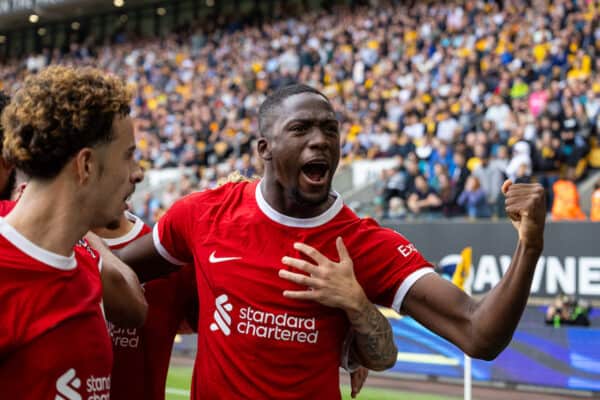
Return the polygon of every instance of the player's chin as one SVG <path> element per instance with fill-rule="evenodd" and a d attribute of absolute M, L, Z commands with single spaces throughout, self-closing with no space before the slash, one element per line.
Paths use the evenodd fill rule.
<path fill-rule="evenodd" d="M 330 190 L 330 186 L 325 186 L 317 188 L 314 187 L 310 188 L 306 188 L 300 187 L 300 190 L 297 191 L 296 196 L 301 204 L 311 205 L 315 206 L 320 205 L 327 201 L 329 196 Z"/>

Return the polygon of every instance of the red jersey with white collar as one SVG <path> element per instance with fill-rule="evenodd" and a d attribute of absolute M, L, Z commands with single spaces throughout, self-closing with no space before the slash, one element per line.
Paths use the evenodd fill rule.
<path fill-rule="evenodd" d="M 72 256 L 67 257 L 42 249 L 23 236 L 2 218 L 0 218 L 0 317 L 0 388 L 3 397 L 14 399 L 47 399 L 66 400 L 87 399 L 108 400 L 109 396 L 112 359 L 111 345 L 101 307 L 102 291 L 100 276 L 101 258 L 84 240 L 75 246 Z M 10 203 L 2 202 L 2 209 Z"/>
<path fill-rule="evenodd" d="M 283 256 L 301 257 L 292 244 L 302 242 L 314 247 L 329 258 L 337 260 L 336 238 L 341 235 L 353 260 L 356 277 L 372 302 L 399 310 L 405 295 L 416 280 L 433 270 L 413 245 L 395 231 L 382 228 L 373 220 L 359 218 L 343 204 L 339 194 L 330 209 L 317 217 L 302 219 L 288 217 L 277 212 L 264 199 L 258 182 L 225 184 L 216 189 L 190 195 L 176 202 L 155 227 L 153 234 L 156 248 L 166 259 L 175 264 L 194 263 L 200 302 L 198 353 L 193 378 L 192 399 L 246 398 L 255 399 L 323 398 L 330 399 L 339 398 L 339 367 L 343 341 L 350 326 L 343 311 L 307 301 L 284 298 L 283 290 L 301 290 L 305 288 L 279 278 L 278 271 L 286 267 L 280 262 Z"/>
<path fill-rule="evenodd" d="M 191 308 L 196 309 L 196 291 L 192 266 L 188 266 L 165 277 L 153 280 L 144 284 L 144 293 L 148 306 L 147 318 L 142 328 L 121 328 L 113 324 L 109 324 L 113 344 L 114 362 L 112 373 L 111 400 L 163 400 L 165 396 L 165 384 L 175 335 L 187 312 Z M 128 213 L 128 218 L 135 224 L 130 232 L 119 238 L 103 239 L 111 249 L 120 249 L 152 230 L 137 217 Z"/>

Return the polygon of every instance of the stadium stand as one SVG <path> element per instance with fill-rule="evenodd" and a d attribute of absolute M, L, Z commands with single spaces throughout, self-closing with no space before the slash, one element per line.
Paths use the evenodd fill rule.
<path fill-rule="evenodd" d="M 293 82 L 304 82 L 319 88 L 332 99 L 341 122 L 343 167 L 358 159 L 397 158 L 396 166 L 382 177 L 375 216 L 402 218 L 412 212 L 406 201 L 415 190 L 415 176 L 423 175 L 429 190 L 442 199 L 441 204 L 428 209 L 428 217 L 466 215 L 466 210 L 456 203 L 471 172 L 478 177 L 493 215 L 502 216 L 501 198 L 493 187 L 506 176 L 521 182 L 540 181 L 547 189 L 551 203 L 553 183 L 570 168 L 581 178 L 589 165 L 596 168 L 600 127 L 600 28 L 597 1 L 516 1 L 504 2 L 469 1 L 408 4 L 396 1 L 378 1 L 364 7 L 356 2 L 325 2 L 327 8 L 311 9 L 292 17 L 281 8 L 279 17 L 266 22 L 262 13 L 219 24 L 205 18 L 154 38 L 141 36 L 132 28 L 116 29 L 109 44 L 94 36 L 79 36 L 62 49 L 46 49 L 0 64 L 0 86 L 13 92 L 26 76 L 50 64 L 93 65 L 120 74 L 137 87 L 134 110 L 139 161 L 147 168 L 189 167 L 192 171 L 179 186 L 161 197 L 151 193 L 138 211 L 151 223 L 175 196 L 214 186 L 218 179 L 237 169 L 247 176 L 260 173 L 261 167 L 252 149 L 257 133 L 256 110 L 267 92 Z"/>

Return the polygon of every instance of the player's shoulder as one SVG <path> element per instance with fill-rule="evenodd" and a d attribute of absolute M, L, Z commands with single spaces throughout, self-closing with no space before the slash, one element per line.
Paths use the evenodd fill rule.
<path fill-rule="evenodd" d="M 220 206 L 231 201 L 232 199 L 241 197 L 248 193 L 248 189 L 254 188 L 258 181 L 244 181 L 242 182 L 234 182 L 226 183 L 215 188 L 189 194 L 180 199 L 175 203 L 179 207 L 194 207 L 201 205 L 203 209 L 209 208 L 212 206 Z"/>
<path fill-rule="evenodd" d="M 357 217 L 359 222 L 356 231 L 355 229 L 357 239 L 362 240 L 366 240 L 372 242 L 374 241 L 388 243 L 397 247 L 400 244 L 407 244 L 411 242 L 403 235 L 394 229 L 382 226 L 374 218 L 368 217 L 363 217 L 361 218 Z"/>
<path fill-rule="evenodd" d="M 98 264 L 97 263 L 100 258 L 99 252 L 92 247 L 86 239 L 80 239 L 75 245 L 73 249 L 75 257 L 76 257 L 78 262 L 84 261 Z"/>

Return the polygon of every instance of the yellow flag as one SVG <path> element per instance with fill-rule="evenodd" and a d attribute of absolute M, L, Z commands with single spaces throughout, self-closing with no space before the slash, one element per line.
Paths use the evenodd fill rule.
<path fill-rule="evenodd" d="M 466 281 L 469 276 L 471 267 L 472 252 L 472 248 L 470 246 L 463 249 L 461 253 L 461 259 L 459 263 L 456 268 L 452 278 L 452 282 L 458 287 L 462 290 L 464 290 L 464 286 Z"/>

